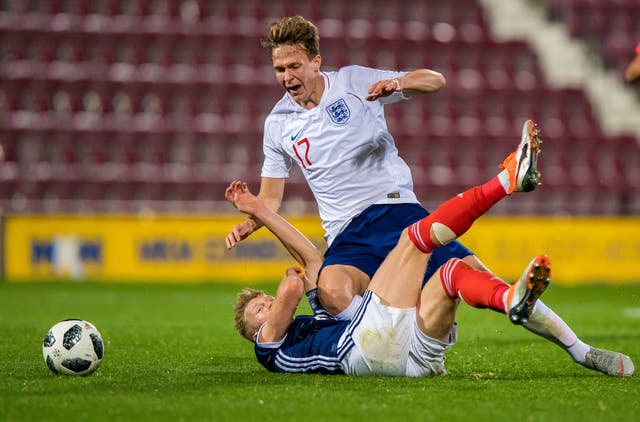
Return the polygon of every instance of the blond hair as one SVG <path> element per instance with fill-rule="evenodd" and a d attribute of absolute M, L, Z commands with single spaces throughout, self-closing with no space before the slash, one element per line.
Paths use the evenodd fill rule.
<path fill-rule="evenodd" d="M 234 308 L 235 327 L 240 334 L 247 339 L 252 340 L 252 338 L 255 333 L 256 327 L 252 327 L 247 324 L 244 313 L 246 307 L 251 300 L 257 297 L 266 296 L 265 292 L 249 288 L 245 288 L 237 295 L 237 299 Z"/>
<path fill-rule="evenodd" d="M 284 17 L 279 21 L 271 24 L 267 30 L 266 38 L 261 41 L 262 46 L 271 53 L 273 49 L 282 45 L 295 45 L 301 47 L 306 53 L 309 59 L 312 59 L 319 54 L 319 35 L 317 27 L 311 22 L 301 16 L 297 15 L 292 17 Z"/>

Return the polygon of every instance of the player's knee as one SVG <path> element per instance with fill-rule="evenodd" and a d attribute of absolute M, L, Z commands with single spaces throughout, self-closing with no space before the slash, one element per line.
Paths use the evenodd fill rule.
<path fill-rule="evenodd" d="M 319 300 L 322 306 L 332 315 L 336 315 L 343 311 L 351 302 L 354 296 L 359 293 L 355 281 L 348 277 L 340 276 L 334 272 L 331 274 L 323 270 L 318 281 L 317 290 Z"/>
<path fill-rule="evenodd" d="M 350 292 L 346 291 L 345 288 L 334 281 L 328 281 L 323 283 L 318 283 L 318 298 L 322 306 L 331 314 L 335 316 L 344 310 L 352 300 L 353 296 Z"/>
<path fill-rule="evenodd" d="M 474 255 L 469 255 L 463 258 L 462 257 L 462 261 L 469 265 L 472 268 L 479 271 L 490 272 L 490 270 Z"/>

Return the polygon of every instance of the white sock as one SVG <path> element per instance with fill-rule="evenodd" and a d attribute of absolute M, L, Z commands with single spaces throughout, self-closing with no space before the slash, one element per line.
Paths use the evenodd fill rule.
<path fill-rule="evenodd" d="M 522 325 L 527 329 L 542 337 L 543 337 L 557 344 L 570 354 L 574 361 L 579 363 L 583 363 L 590 346 L 580 340 L 570 327 L 552 310 L 548 307 L 539 299 L 534 306 L 528 322 Z"/>
<path fill-rule="evenodd" d="M 355 295 L 352 300 L 350 304 L 341 312 L 335 316 L 336 319 L 343 320 L 351 320 L 355 315 L 355 313 L 359 306 L 362 302 L 363 298 L 359 295 Z"/>
<path fill-rule="evenodd" d="M 580 363 L 584 363 L 585 361 L 587 352 L 592 348 L 587 344 L 583 342 L 578 338 L 575 343 L 567 348 L 567 352 L 571 355 L 574 361 Z"/>
<path fill-rule="evenodd" d="M 510 184 L 510 180 L 509 175 L 507 170 L 506 169 L 501 171 L 498 175 L 499 180 L 501 184 L 505 191 L 506 192 L 508 192 L 508 189 Z"/>

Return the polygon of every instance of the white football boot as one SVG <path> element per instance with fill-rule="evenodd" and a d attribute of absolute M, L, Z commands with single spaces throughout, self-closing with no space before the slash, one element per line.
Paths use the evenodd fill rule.
<path fill-rule="evenodd" d="M 531 120 L 526 120 L 523 126 L 521 140 L 517 149 L 510 154 L 499 166 L 500 169 L 508 170 L 510 183 L 507 193 L 510 194 L 515 191 L 520 192 L 528 192 L 533 190 L 539 185 L 540 173 L 537 168 L 537 158 L 540 151 L 540 146 L 542 142 L 539 136 L 539 131 L 536 124 Z"/>
<path fill-rule="evenodd" d="M 591 347 L 589 351 L 587 352 L 585 362 L 581 364 L 587 368 L 595 370 L 611 376 L 624 377 L 628 377 L 634 374 L 635 368 L 631 359 L 627 356 L 617 352 Z"/>

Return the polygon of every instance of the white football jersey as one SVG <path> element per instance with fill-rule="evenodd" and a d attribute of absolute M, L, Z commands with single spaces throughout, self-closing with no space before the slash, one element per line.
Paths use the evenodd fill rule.
<path fill-rule="evenodd" d="M 323 72 L 325 89 L 318 106 L 310 110 L 303 108 L 286 93 L 265 120 L 263 145 L 264 159 L 261 176 L 272 178 L 287 178 L 293 161 L 299 166 L 317 201 L 326 239 L 329 245 L 354 217 L 373 204 L 417 203 L 409 166 L 400 158 L 393 138 L 388 130 L 384 114 L 384 104 L 396 102 L 406 98 L 399 92 L 375 101 L 365 101 L 370 86 L 377 81 L 403 76 L 405 72 L 385 71 L 357 66 L 349 66 L 334 72 Z"/>

